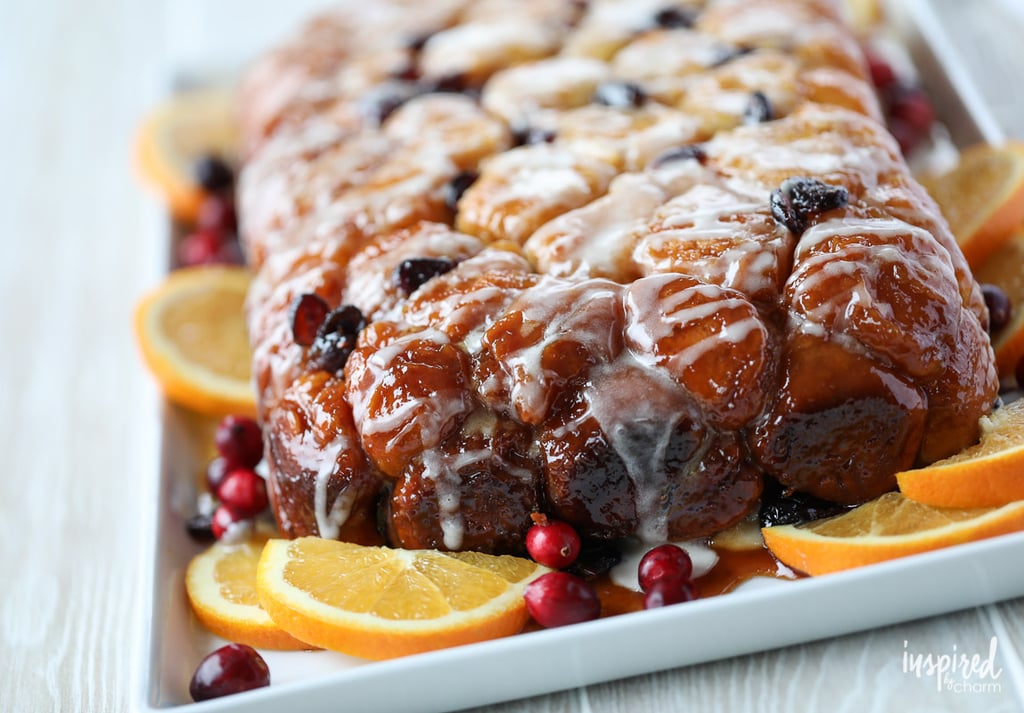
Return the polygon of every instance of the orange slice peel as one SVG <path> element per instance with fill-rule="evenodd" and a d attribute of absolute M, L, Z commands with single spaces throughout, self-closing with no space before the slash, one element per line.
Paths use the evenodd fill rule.
<path fill-rule="evenodd" d="M 940 507 L 973 508 L 996 507 L 1024 499 L 1024 400 L 1018 400 L 996 410 L 992 414 L 981 419 L 981 438 L 978 444 L 924 468 L 906 471 L 896 474 L 899 487 L 905 497 L 929 505 Z"/>
<path fill-rule="evenodd" d="M 134 150 L 135 165 L 140 178 L 165 201 L 175 218 L 185 222 L 194 222 L 205 194 L 194 178 L 194 164 L 205 155 L 215 155 L 230 162 L 237 152 L 238 132 L 234 115 L 234 101 L 230 92 L 217 89 L 188 91 L 177 94 L 152 110 L 143 120 L 136 135 Z"/>
<path fill-rule="evenodd" d="M 992 284 L 1002 289 L 1009 299 L 1013 309 L 1011 320 L 1007 325 L 992 335 L 992 345 L 996 355 L 997 366 L 1000 376 L 1007 377 L 1014 374 L 1017 365 L 1024 356 L 1024 225 L 1005 242 L 978 268 L 973 271 L 978 282 Z"/>
<path fill-rule="evenodd" d="M 197 412 L 215 416 L 232 413 L 255 414 L 255 398 L 250 376 L 250 351 L 243 311 L 244 302 L 251 277 L 245 268 L 230 266 L 201 266 L 178 270 L 172 273 L 157 287 L 140 300 L 135 309 L 135 328 L 137 340 L 145 362 L 168 398 Z"/>
<path fill-rule="evenodd" d="M 1024 220 L 1024 142 L 1010 142 L 997 146 L 981 144 L 970 147 L 961 154 L 958 164 L 950 171 L 938 177 L 926 177 L 921 182 L 940 206 L 961 249 L 970 266 L 976 268 L 983 264 Z"/>
<path fill-rule="evenodd" d="M 251 541 L 235 544 L 217 543 L 192 559 L 186 571 L 185 581 L 187 595 L 195 615 L 208 630 L 227 640 L 263 649 L 294 650 L 313 648 L 284 631 L 260 608 L 256 588 L 256 569 L 266 537 L 257 537 Z"/>
<path fill-rule="evenodd" d="M 312 537 L 289 540 L 269 540 L 258 566 L 257 583 L 260 603 L 277 625 L 297 638 L 328 649 L 368 659 L 385 659 L 487 640 L 518 633 L 528 620 L 523 593 L 530 581 L 549 570 L 529 560 L 508 556 L 370 547 Z"/>
<path fill-rule="evenodd" d="M 1024 530 L 1024 502 L 1014 502 L 998 508 L 977 508 L 971 509 L 937 508 L 912 501 L 893 491 L 842 515 L 802 524 L 769 527 L 762 530 L 766 545 L 777 559 L 792 568 L 811 575 L 822 575 Z"/>

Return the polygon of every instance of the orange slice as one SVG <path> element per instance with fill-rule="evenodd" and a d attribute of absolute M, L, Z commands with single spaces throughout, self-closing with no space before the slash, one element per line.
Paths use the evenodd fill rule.
<path fill-rule="evenodd" d="M 268 541 L 259 564 L 257 582 L 260 603 L 279 626 L 301 640 L 329 649 L 368 659 L 385 659 L 502 637 L 520 632 L 528 618 L 523 595 L 528 582 L 549 570 L 529 560 L 508 556 L 370 547 L 311 537 Z"/>
<path fill-rule="evenodd" d="M 993 507 L 1024 499 L 1024 400 L 1017 400 L 981 419 L 982 436 L 978 444 L 927 467 L 896 474 L 899 487 L 905 497 L 933 506 L 966 508 Z"/>
<path fill-rule="evenodd" d="M 256 587 L 256 570 L 266 537 L 256 537 L 252 541 L 236 544 L 217 543 L 191 560 L 186 572 L 185 581 L 188 598 L 197 617 L 208 630 L 229 641 L 264 649 L 296 650 L 313 648 L 280 629 L 259 605 Z"/>
<path fill-rule="evenodd" d="M 195 220 L 204 195 L 194 178 L 194 167 L 197 160 L 206 155 L 212 154 L 229 161 L 235 156 L 238 138 L 232 93 L 222 90 L 201 90 L 176 95 L 153 110 L 140 124 L 135 143 L 135 163 L 142 179 L 166 201 L 173 215 L 180 220 L 191 222 Z"/>
<path fill-rule="evenodd" d="M 811 575 L 825 574 L 1009 533 L 1024 529 L 1024 502 L 1015 502 L 999 508 L 964 509 L 936 508 L 912 501 L 893 491 L 842 515 L 802 524 L 769 527 L 762 530 L 766 545 L 776 558 L 788 566 Z"/>
<path fill-rule="evenodd" d="M 963 152 L 957 166 L 949 172 L 939 177 L 925 178 L 922 182 L 941 208 L 971 268 L 978 267 L 997 250 L 1018 225 L 1024 222 L 1024 142 L 1010 142 L 1000 146 L 976 145 Z"/>
<path fill-rule="evenodd" d="M 1013 375 L 1017 364 L 1024 355 L 1024 228 L 1018 230 L 979 268 L 975 269 L 974 274 L 979 283 L 990 283 L 999 287 L 1007 294 L 1013 307 L 1013 315 L 1009 324 L 993 335 L 992 345 L 996 355 L 998 369 L 1001 376 Z"/>
<path fill-rule="evenodd" d="M 233 413 L 255 414 L 254 390 L 250 382 L 250 351 L 243 311 L 243 305 L 251 276 L 245 268 L 230 266 L 201 266 L 178 270 L 168 276 L 162 284 L 141 299 L 135 310 L 135 331 L 144 360 L 168 398 L 198 412 L 213 415 Z"/>

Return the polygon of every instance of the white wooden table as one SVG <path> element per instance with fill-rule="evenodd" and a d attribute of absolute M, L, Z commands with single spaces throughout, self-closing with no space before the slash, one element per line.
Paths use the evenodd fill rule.
<path fill-rule="evenodd" d="M 239 2 L 164 0 L 46 0 L 31 2 L 7 1 L 0 16 L 0 136 L 4 136 L 0 176 L 0 335 L 0 452 L 5 467 L 0 489 L 0 712 L 127 711 L 139 697 L 134 679 L 141 659 L 142 591 L 151 568 L 139 534 L 154 497 L 159 402 L 154 387 L 138 362 L 130 328 L 132 307 L 140 292 L 157 281 L 164 264 L 161 206 L 140 192 L 130 170 L 130 139 L 140 113 L 162 95 L 171 66 L 239 55 L 238 39 L 230 21 Z M 655 710 L 746 711 L 1016 711 L 1024 709 L 1024 599 L 880 630 L 486 708 L 501 713 L 540 711 L 601 712 Z M 987 33 L 957 32 L 974 75 L 991 80 L 982 88 L 1008 133 L 1024 137 L 1024 56 L 996 55 Z M 997 637 L 998 691 L 953 693 L 903 671 L 904 648 L 922 653 L 988 653 L 991 637 Z M 991 0 L 968 4 L 984 21 L 1001 4 L 1011 8 L 1022 0 Z M 247 29 L 248 37 L 272 38 L 281 25 Z M 999 72 L 989 72 L 992 56 L 1000 57 Z"/>

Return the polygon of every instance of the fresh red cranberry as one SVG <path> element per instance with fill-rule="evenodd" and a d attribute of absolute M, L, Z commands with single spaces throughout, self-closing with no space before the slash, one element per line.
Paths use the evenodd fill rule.
<path fill-rule="evenodd" d="M 194 701 L 198 702 L 263 687 L 269 686 L 270 682 L 269 668 L 264 660 L 254 648 L 241 644 L 228 644 L 212 652 L 201 661 L 191 679 L 189 691 Z"/>
<path fill-rule="evenodd" d="M 263 442 L 261 429 L 255 420 L 244 416 L 230 415 L 222 419 L 215 432 L 215 441 L 217 450 L 229 463 L 233 467 L 253 468 L 259 463 L 263 455 Z"/>
<path fill-rule="evenodd" d="M 662 579 L 656 582 L 645 593 L 643 603 L 646 610 L 695 600 L 699 597 L 694 583 L 690 580 L 683 581 Z"/>
<path fill-rule="evenodd" d="M 238 468 L 229 472 L 220 485 L 218 492 L 221 502 L 241 518 L 251 518 L 263 511 L 268 506 L 268 498 L 265 480 L 249 468 Z"/>
<path fill-rule="evenodd" d="M 229 195 L 218 193 L 207 194 L 200 205 L 196 222 L 198 228 L 216 231 L 222 234 L 230 234 L 235 232 L 237 228 L 237 217 L 234 202 Z"/>
<path fill-rule="evenodd" d="M 666 581 L 679 583 L 689 581 L 692 575 L 692 561 L 689 555 L 684 549 L 672 544 L 665 544 L 654 548 L 647 552 L 640 561 L 638 568 L 638 579 L 642 590 L 648 592 L 658 581 Z"/>
<path fill-rule="evenodd" d="M 206 474 L 206 482 L 210 493 L 217 495 L 221 484 L 228 473 L 231 469 L 231 464 L 228 459 L 222 456 L 218 456 L 210 461 L 207 467 Z"/>
<path fill-rule="evenodd" d="M 219 256 L 220 264 L 241 265 L 245 263 L 245 257 L 236 235 L 230 235 L 223 244 Z"/>
<path fill-rule="evenodd" d="M 866 56 L 868 67 L 872 82 L 877 89 L 884 89 L 893 84 L 896 80 L 896 76 L 891 64 L 873 53 L 868 53 Z"/>
<path fill-rule="evenodd" d="M 539 513 L 534 519 L 535 523 L 528 531 L 526 537 L 527 551 L 536 562 L 555 569 L 562 569 L 574 563 L 579 555 L 581 547 L 580 537 L 571 525 L 562 521 L 550 519 Z"/>
<path fill-rule="evenodd" d="M 228 187 L 233 183 L 234 177 L 232 168 L 220 157 L 213 155 L 206 155 L 197 161 L 194 168 L 196 182 L 205 190 L 211 192 L 219 191 Z"/>
<path fill-rule="evenodd" d="M 539 577 L 527 586 L 524 596 L 528 612 L 542 626 L 550 628 L 592 620 L 599 617 L 601 607 L 599 598 L 593 586 L 576 576 L 563 572 L 550 572 Z"/>
<path fill-rule="evenodd" d="M 918 147 L 923 138 L 921 132 L 903 120 L 896 118 L 891 118 L 887 123 L 887 128 L 896 140 L 903 155 L 908 156 Z"/>
<path fill-rule="evenodd" d="M 182 239 L 178 246 L 177 255 L 179 264 L 186 267 L 192 266 L 223 263 L 222 248 L 225 241 L 223 235 L 216 230 L 201 229 L 189 234 Z"/>
<path fill-rule="evenodd" d="M 896 93 L 889 107 L 889 114 L 892 119 L 898 119 L 905 122 L 922 136 L 926 136 L 930 133 L 935 117 L 931 103 L 927 96 L 922 90 L 915 88 L 910 88 Z"/>
<path fill-rule="evenodd" d="M 984 300 L 989 312 L 989 333 L 996 334 L 1008 325 L 1012 317 L 1012 305 L 1010 299 L 1001 288 L 993 284 L 981 284 L 981 290 Z"/>
<path fill-rule="evenodd" d="M 236 513 L 226 505 L 222 504 L 216 509 L 211 517 L 210 528 L 214 537 L 219 540 L 235 525 L 247 519 Z"/>

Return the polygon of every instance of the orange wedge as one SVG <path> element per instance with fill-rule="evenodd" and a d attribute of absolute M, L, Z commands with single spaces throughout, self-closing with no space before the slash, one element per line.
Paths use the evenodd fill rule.
<path fill-rule="evenodd" d="M 162 284 L 141 299 L 135 310 L 135 331 L 144 360 L 168 398 L 198 412 L 211 415 L 234 413 L 255 414 L 254 390 L 250 382 L 250 351 L 243 311 L 243 304 L 251 277 L 245 268 L 230 266 L 201 266 L 178 270 L 168 276 Z"/>
<path fill-rule="evenodd" d="M 1024 142 L 1009 142 L 1001 146 L 976 145 L 963 152 L 956 167 L 942 176 L 925 178 L 922 182 L 941 208 L 970 266 L 975 269 L 986 261 L 1024 220 Z"/>
<path fill-rule="evenodd" d="M 788 566 L 811 575 L 819 575 L 853 568 L 1013 532 L 1024 530 L 1024 502 L 1016 502 L 997 508 L 960 509 L 936 508 L 912 501 L 893 491 L 842 515 L 802 524 L 767 527 L 762 530 L 766 545 L 776 558 Z"/>
<path fill-rule="evenodd" d="M 385 659 L 502 637 L 520 632 L 528 618 L 523 595 L 528 583 L 549 569 L 523 558 L 472 553 L 445 553 L 428 550 L 396 550 L 307 537 L 294 540 L 270 540 L 266 545 L 258 567 L 257 582 L 260 603 L 278 625 L 297 638 L 328 649 L 368 659 Z"/>
<path fill-rule="evenodd" d="M 201 90 L 178 94 L 154 109 L 143 121 L 138 130 L 135 145 L 135 163 L 141 178 L 166 201 L 173 215 L 180 220 L 194 222 L 204 195 L 194 178 L 194 165 L 201 157 L 212 154 L 229 161 L 236 155 L 238 138 L 232 93 L 222 90 Z"/>
<path fill-rule="evenodd" d="M 208 630 L 229 641 L 264 649 L 295 650 L 313 648 L 280 629 L 259 606 L 256 588 L 256 570 L 266 537 L 255 537 L 252 541 L 236 544 L 217 543 L 191 560 L 186 572 L 185 581 L 188 598 L 197 617 Z"/>
<path fill-rule="evenodd" d="M 927 467 L 897 474 L 898 486 L 905 497 L 933 506 L 965 508 L 996 507 L 1024 499 L 1024 400 L 1018 400 L 993 412 L 990 416 L 981 418 L 982 436 L 978 444 L 948 458 L 936 462 Z"/>
<path fill-rule="evenodd" d="M 1017 364 L 1024 355 L 1024 228 L 1020 228 L 979 268 L 975 269 L 974 274 L 979 283 L 989 283 L 998 286 L 1007 294 L 1014 309 L 1010 323 L 993 335 L 992 344 L 996 354 L 997 364 L 1000 375 L 1005 377 L 1014 374 Z"/>

